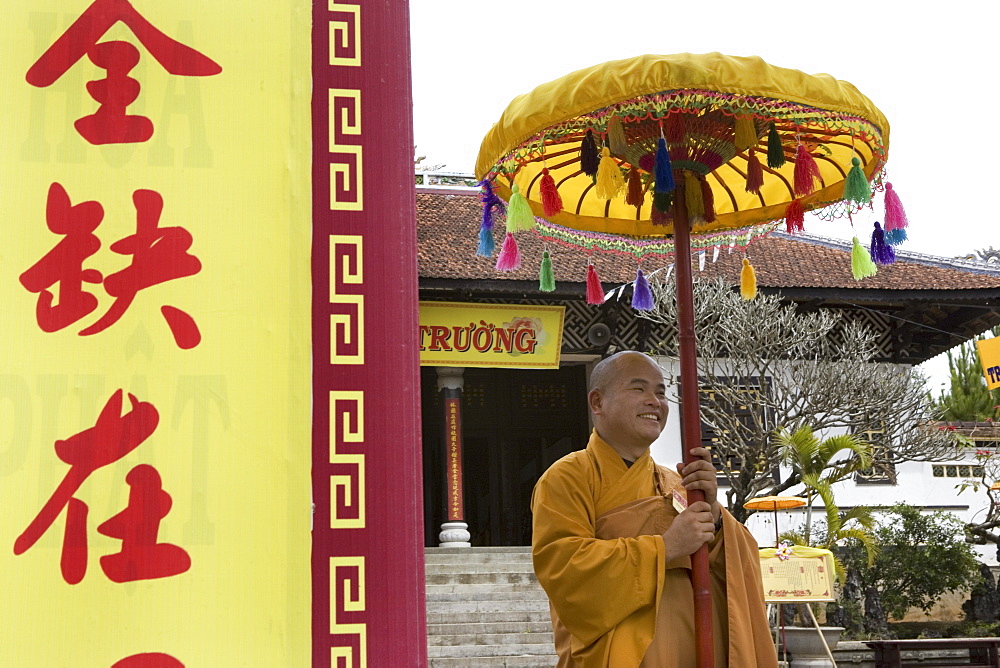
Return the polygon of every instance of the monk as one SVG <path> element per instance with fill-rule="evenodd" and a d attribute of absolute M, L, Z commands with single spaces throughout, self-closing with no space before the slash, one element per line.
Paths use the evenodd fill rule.
<path fill-rule="evenodd" d="M 593 370 L 588 398 L 595 428 L 586 450 L 574 452 L 554 463 L 537 482 L 532 496 L 533 528 L 532 552 L 535 574 L 548 595 L 560 668 L 691 668 L 696 666 L 690 555 L 706 543 L 709 548 L 716 667 L 777 668 L 777 659 L 766 618 L 756 542 L 747 530 L 717 502 L 716 472 L 704 447 L 690 450 L 696 460 L 674 471 L 654 464 L 648 449 L 664 428 L 668 411 L 665 382 L 661 369 L 649 356 L 629 350 L 602 360 Z M 703 490 L 706 500 L 685 506 L 687 490 Z M 674 489 L 684 499 L 674 504 Z"/>

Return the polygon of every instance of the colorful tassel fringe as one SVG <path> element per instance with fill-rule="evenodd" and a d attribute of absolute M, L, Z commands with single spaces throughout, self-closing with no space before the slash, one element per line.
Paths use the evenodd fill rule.
<path fill-rule="evenodd" d="M 605 294 L 595 267 L 591 262 L 588 265 L 586 281 L 586 300 L 588 304 L 595 305 L 600 305 L 604 303 L 604 298 Z"/>
<path fill-rule="evenodd" d="M 534 228 L 536 225 L 533 213 L 525 197 L 521 195 L 519 186 L 513 183 L 511 197 L 508 205 L 506 229 L 508 233 L 526 230 Z"/>
<path fill-rule="evenodd" d="M 747 161 L 747 180 L 745 190 L 750 193 L 759 195 L 764 182 L 763 168 L 758 158 L 754 149 L 750 149 Z"/>
<path fill-rule="evenodd" d="M 633 285 L 633 295 L 631 305 L 634 309 L 648 311 L 652 310 L 654 306 L 654 299 L 649 285 L 640 267 L 637 271 L 636 278 Z"/>
<path fill-rule="evenodd" d="M 699 176 L 698 180 L 700 185 L 704 212 L 703 218 L 706 223 L 710 223 L 716 221 L 716 216 L 714 204 L 714 193 L 710 184 L 705 176 Z"/>
<path fill-rule="evenodd" d="M 491 257 L 495 251 L 495 242 L 493 234 L 493 230 L 481 226 L 479 236 L 479 244 L 477 250 L 477 255 L 484 257 Z"/>
<path fill-rule="evenodd" d="M 735 137 L 734 139 L 737 150 L 742 151 L 750 148 L 754 146 L 758 143 L 758 139 L 755 122 L 752 115 L 737 115 L 735 121 Z"/>
<path fill-rule="evenodd" d="M 786 231 L 789 234 L 795 234 L 804 231 L 804 210 L 800 199 L 796 199 L 789 203 L 785 213 Z"/>
<path fill-rule="evenodd" d="M 860 159 L 856 157 L 852 157 L 852 166 L 845 180 L 844 192 L 843 199 L 854 202 L 860 205 L 865 205 L 870 203 L 872 195 L 870 185 L 860 166 Z"/>
<path fill-rule="evenodd" d="M 696 176 L 693 172 L 684 170 L 684 194 L 689 220 L 692 222 L 705 222 L 705 210 L 701 186 Z"/>
<path fill-rule="evenodd" d="M 744 300 L 752 300 L 758 295 L 757 280 L 754 268 L 750 263 L 749 259 L 744 258 L 740 279 L 740 291 L 741 295 Z"/>
<path fill-rule="evenodd" d="M 768 166 L 773 169 L 781 168 L 786 161 L 780 136 L 776 128 L 775 122 L 770 124 L 767 144 Z"/>
<path fill-rule="evenodd" d="M 611 152 L 619 156 L 623 156 L 628 148 L 623 125 L 619 117 L 613 116 L 608 124 L 607 131 L 608 142 Z"/>
<path fill-rule="evenodd" d="M 544 250 L 540 267 L 539 278 L 539 290 L 543 292 L 553 292 L 555 289 L 555 281 L 552 263 L 549 252 Z"/>
<path fill-rule="evenodd" d="M 553 178 L 548 171 L 547 167 L 543 167 L 542 174 L 540 181 L 540 188 L 544 214 L 547 217 L 551 217 L 559 213 L 563 208 L 563 203 Z"/>
<path fill-rule="evenodd" d="M 670 157 L 667 148 L 665 139 L 661 137 L 658 141 L 657 151 L 655 157 L 655 192 L 660 193 L 666 193 L 671 192 L 675 189 L 675 185 Z"/>
<path fill-rule="evenodd" d="M 905 211 L 901 202 L 891 183 L 886 182 L 884 199 L 885 209 L 885 229 L 887 233 L 908 227 L 908 222 Z M 902 236 L 905 238 L 905 232 Z"/>
<path fill-rule="evenodd" d="M 799 143 L 796 152 L 796 158 L 793 175 L 794 185 L 794 191 L 797 196 L 806 196 L 812 194 L 815 190 L 815 183 L 820 177 L 819 168 L 811 154 L 802 143 Z"/>
<path fill-rule="evenodd" d="M 644 203 L 644 193 L 642 181 L 637 169 L 633 165 L 630 169 L 627 181 L 627 186 L 626 203 L 632 206 L 641 207 Z"/>
<path fill-rule="evenodd" d="M 521 255 L 516 240 L 511 232 L 507 232 L 500 252 L 497 258 L 496 267 L 497 271 L 513 271 L 521 267 Z"/>
<path fill-rule="evenodd" d="M 583 172 L 589 176 L 596 177 L 599 165 L 600 157 L 597 144 L 592 130 L 588 129 L 583 140 L 581 141 L 580 154 L 580 167 Z"/>
<path fill-rule="evenodd" d="M 891 264 L 895 262 L 895 253 L 891 245 L 887 243 L 882 229 L 879 222 L 875 222 L 869 251 L 872 259 L 877 266 L 883 266 Z"/>
<path fill-rule="evenodd" d="M 852 243 L 852 250 L 851 254 L 852 266 L 852 274 L 856 281 L 877 274 L 877 266 L 873 261 L 869 252 L 860 243 L 858 237 L 854 237 Z"/>
<path fill-rule="evenodd" d="M 898 228 L 885 232 L 885 241 L 892 246 L 899 246 L 908 239 L 907 233 L 904 228 Z"/>
<path fill-rule="evenodd" d="M 624 186 L 625 182 L 619 166 L 610 154 L 610 149 L 604 146 L 597 174 L 595 194 L 599 198 L 609 200 L 617 196 Z"/>

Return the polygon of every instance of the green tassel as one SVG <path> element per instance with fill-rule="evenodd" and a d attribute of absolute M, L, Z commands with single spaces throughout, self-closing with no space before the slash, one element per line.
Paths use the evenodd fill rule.
<path fill-rule="evenodd" d="M 553 292 L 555 289 L 555 279 L 551 259 L 548 251 L 544 251 L 540 267 L 539 282 L 539 289 L 543 292 Z"/>
<path fill-rule="evenodd" d="M 843 196 L 845 200 L 852 201 L 860 205 L 870 204 L 872 194 L 870 185 L 860 166 L 860 159 L 857 157 L 852 157 L 852 166 L 845 180 L 844 192 Z"/>
<path fill-rule="evenodd" d="M 673 201 L 673 192 L 654 192 L 654 205 L 660 212 L 667 213 L 669 212 Z"/>
<path fill-rule="evenodd" d="M 781 139 L 774 122 L 771 122 L 767 143 L 768 166 L 773 169 L 781 168 L 786 161 Z"/>
<path fill-rule="evenodd" d="M 858 280 L 875 275 L 877 272 L 877 268 L 869 253 L 868 249 L 864 248 L 857 237 L 854 237 L 851 255 L 853 277 Z"/>
<path fill-rule="evenodd" d="M 526 199 L 521 193 L 518 184 L 512 185 L 512 193 L 508 205 L 506 225 L 506 231 L 511 232 L 533 229 L 536 225 L 533 213 Z"/>

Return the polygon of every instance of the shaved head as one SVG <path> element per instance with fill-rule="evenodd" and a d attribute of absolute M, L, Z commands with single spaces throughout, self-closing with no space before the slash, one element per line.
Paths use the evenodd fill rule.
<path fill-rule="evenodd" d="M 641 358 L 647 360 L 659 369 L 659 365 L 649 356 L 637 351 L 621 351 L 600 361 L 592 370 L 589 389 L 605 392 L 612 381 L 620 373 L 625 362 L 633 358 Z"/>

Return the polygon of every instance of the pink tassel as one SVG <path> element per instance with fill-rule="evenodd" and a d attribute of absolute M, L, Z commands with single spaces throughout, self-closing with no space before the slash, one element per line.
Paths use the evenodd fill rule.
<path fill-rule="evenodd" d="M 884 203 L 885 205 L 885 231 L 887 232 L 908 227 L 908 222 L 905 211 L 901 202 L 891 183 L 886 182 L 885 187 Z"/>
<path fill-rule="evenodd" d="M 507 232 L 506 236 L 496 262 L 496 269 L 499 271 L 513 271 L 519 269 L 521 264 L 521 255 L 516 241 L 512 233 Z"/>
<path fill-rule="evenodd" d="M 540 185 L 541 194 L 544 213 L 546 217 L 551 217 L 559 213 L 563 208 L 563 203 L 553 178 L 549 173 L 547 167 L 543 167 Z"/>
<path fill-rule="evenodd" d="M 819 169 L 814 158 L 805 147 L 802 143 L 799 142 L 796 153 L 796 158 L 793 175 L 794 175 L 794 191 L 797 196 L 806 196 L 812 194 L 815 190 L 815 183 L 820 177 Z"/>
<path fill-rule="evenodd" d="M 785 214 L 786 230 L 788 234 L 793 234 L 804 231 L 804 212 L 800 199 L 795 199 L 787 206 Z"/>
<path fill-rule="evenodd" d="M 750 149 L 747 162 L 747 178 L 745 191 L 759 195 L 764 182 L 763 168 L 759 160 L 756 155 L 756 150 Z"/>
<path fill-rule="evenodd" d="M 600 305 L 604 303 L 604 298 L 605 294 L 594 265 L 590 262 L 588 265 L 586 283 L 586 299 L 588 304 L 595 305 Z"/>

